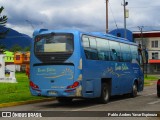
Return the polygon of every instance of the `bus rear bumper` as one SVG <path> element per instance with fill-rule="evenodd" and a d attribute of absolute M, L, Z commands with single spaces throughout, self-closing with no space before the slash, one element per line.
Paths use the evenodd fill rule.
<path fill-rule="evenodd" d="M 32 95 L 35 96 L 40 96 L 55 97 L 81 97 L 81 93 L 76 89 L 68 91 L 64 90 L 66 89 L 59 90 L 61 89 L 55 90 L 57 89 L 47 89 L 35 90 L 31 88 L 30 90 Z"/>

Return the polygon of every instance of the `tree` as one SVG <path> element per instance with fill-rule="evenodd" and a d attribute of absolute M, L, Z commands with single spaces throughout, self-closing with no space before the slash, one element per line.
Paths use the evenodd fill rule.
<path fill-rule="evenodd" d="M 2 44 L 0 44 L 0 49 L 6 49 L 6 46 Z"/>
<path fill-rule="evenodd" d="M 4 25 L 7 23 L 7 19 L 8 19 L 6 15 L 1 15 L 3 10 L 5 9 L 3 8 L 5 7 L 1 6 L 0 11 L 0 26 L 6 26 Z M 4 39 L 6 35 L 9 31 L 9 29 L 5 30 L 2 30 L 2 27 L 0 29 L 0 39 Z"/>
<path fill-rule="evenodd" d="M 13 45 L 11 49 L 10 50 L 10 51 L 15 52 L 24 50 L 22 48 L 22 47 L 17 44 Z"/>
<path fill-rule="evenodd" d="M 25 51 L 30 51 L 30 46 L 26 47 L 22 50 L 24 51 L 27 52 Z"/>

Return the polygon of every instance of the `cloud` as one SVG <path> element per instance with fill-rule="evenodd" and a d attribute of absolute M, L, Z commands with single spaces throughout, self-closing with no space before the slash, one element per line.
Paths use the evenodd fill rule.
<path fill-rule="evenodd" d="M 41 28 L 54 29 L 76 29 L 84 31 L 96 31 L 105 32 L 106 20 L 106 11 L 105 0 L 4 0 L 0 2 L 0 4 L 5 8 L 4 12 L 8 17 L 8 27 L 11 27 L 20 32 L 23 32 L 30 35 L 33 31 L 33 29 Z M 158 11 L 158 6 L 160 6 L 160 2 L 156 0 L 148 1 L 144 0 L 138 1 L 140 0 L 125 0 L 129 2 L 126 7 L 129 11 L 129 18 L 127 18 L 127 28 L 132 30 L 135 27 L 142 25 L 146 26 L 147 25 L 153 26 L 160 25 L 159 21 L 160 17 Z M 112 30 L 116 28 L 116 23 L 119 28 L 122 28 L 124 23 L 123 12 L 123 5 L 122 7 L 123 0 L 109 0 L 109 30 Z"/>

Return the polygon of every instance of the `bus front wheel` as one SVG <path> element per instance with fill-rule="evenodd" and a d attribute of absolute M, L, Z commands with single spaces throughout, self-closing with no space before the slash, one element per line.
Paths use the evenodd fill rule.
<path fill-rule="evenodd" d="M 137 96 L 138 88 L 137 83 L 135 82 L 132 87 L 132 90 L 131 97 L 136 97 Z"/>
<path fill-rule="evenodd" d="M 105 104 L 108 103 L 110 95 L 109 88 L 108 84 L 106 83 L 102 83 L 101 91 L 101 95 L 99 99 L 101 103 Z"/>

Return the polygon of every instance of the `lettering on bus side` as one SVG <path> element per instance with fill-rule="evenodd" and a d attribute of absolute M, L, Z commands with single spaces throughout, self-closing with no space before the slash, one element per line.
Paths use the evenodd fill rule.
<path fill-rule="evenodd" d="M 116 63 L 115 64 L 115 71 L 119 71 L 117 70 L 122 71 L 124 71 L 129 70 L 128 66 L 124 63 L 125 64 L 119 65 Z"/>
<path fill-rule="evenodd" d="M 118 65 L 120 64 L 117 63 L 116 62 L 114 67 L 107 67 L 105 71 L 103 72 L 103 76 L 108 75 L 106 74 L 114 75 L 118 77 L 124 76 L 125 74 L 118 73 L 118 71 L 125 71 L 129 70 L 129 69 L 126 63 Z M 116 71 L 117 71 L 117 72 L 116 73 Z"/>
<path fill-rule="evenodd" d="M 112 75 L 114 75 L 118 77 L 120 77 L 124 75 L 125 74 L 122 74 L 115 72 L 113 68 L 112 67 L 108 67 L 110 68 L 107 68 L 106 73 L 108 73 Z"/>

